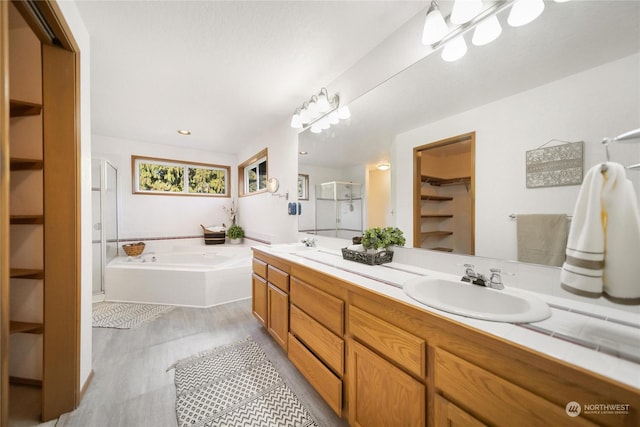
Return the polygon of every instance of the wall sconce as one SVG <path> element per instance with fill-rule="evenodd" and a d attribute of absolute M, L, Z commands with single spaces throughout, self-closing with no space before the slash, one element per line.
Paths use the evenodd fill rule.
<path fill-rule="evenodd" d="M 525 25 L 536 19 L 543 11 L 545 7 L 543 0 L 511 0 L 497 1 L 483 10 L 482 0 L 455 0 L 452 12 L 447 21 L 454 26 L 449 27 L 439 8 L 437 1 L 432 0 L 426 14 L 422 38 L 422 44 L 432 46 L 434 50 L 444 46 L 441 56 L 443 60 L 451 62 L 461 58 L 466 54 L 467 50 L 464 34 L 473 29 L 472 43 L 477 46 L 486 45 L 499 37 L 502 29 L 496 15 L 507 8 L 512 7 L 506 22 L 511 26 L 516 27 Z M 554 0 L 559 3 L 569 0 Z"/>
<path fill-rule="evenodd" d="M 311 96 L 308 102 L 303 103 L 300 107 L 298 107 L 292 117 L 290 125 L 295 129 L 306 129 L 311 127 L 311 132 L 315 133 L 319 133 L 333 125 L 338 124 L 341 119 L 346 119 L 350 118 L 350 112 L 347 106 L 340 107 L 340 101 L 338 93 L 330 97 L 326 88 L 322 88 L 318 94 Z"/>

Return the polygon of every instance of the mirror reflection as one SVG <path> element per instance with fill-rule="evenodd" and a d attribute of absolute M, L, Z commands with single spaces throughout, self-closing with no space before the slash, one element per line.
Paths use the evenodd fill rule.
<path fill-rule="evenodd" d="M 503 26 L 503 34 L 489 46 L 470 47 L 466 56 L 456 62 L 443 62 L 439 54 L 432 54 L 350 103 L 351 119 L 319 134 L 303 131 L 299 136 L 299 149 L 309 154 L 299 156 L 299 173 L 308 175 L 309 199 L 299 220 L 300 231 L 313 230 L 315 214 L 315 185 L 325 182 L 338 181 L 363 183 L 363 227 L 394 225 L 402 229 L 408 238 L 407 246 L 455 248 L 455 243 L 446 240 L 425 246 L 417 235 L 429 231 L 415 219 L 416 187 L 414 149 L 471 132 L 475 132 L 475 177 L 469 193 L 474 203 L 473 248 L 460 252 L 489 257 L 518 260 L 516 217 L 520 214 L 572 214 L 580 185 L 571 185 L 528 188 L 526 184 L 526 152 L 542 147 L 561 146 L 568 142 L 584 141 L 583 172 L 607 159 L 601 141 L 640 126 L 640 3 L 631 1 L 558 2 L 548 2 L 543 14 L 531 24 L 516 29 L 505 24 L 505 16 L 497 15 Z M 640 162 L 640 144 L 615 144 L 610 146 L 611 160 L 627 164 Z M 639 192 L 640 172 L 628 170 L 627 175 Z M 392 166 L 385 171 L 376 169 L 381 162 Z M 444 229 L 448 220 L 441 220 Z"/>

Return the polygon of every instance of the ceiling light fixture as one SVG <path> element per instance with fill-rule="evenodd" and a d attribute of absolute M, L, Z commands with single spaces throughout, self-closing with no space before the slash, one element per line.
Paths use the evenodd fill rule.
<path fill-rule="evenodd" d="M 432 46 L 434 51 L 443 47 L 442 58 L 446 61 L 455 61 L 466 54 L 467 48 L 463 37 L 466 32 L 474 30 L 472 43 L 477 46 L 486 45 L 497 39 L 502 32 L 502 28 L 498 19 L 497 14 L 506 9 L 511 8 L 507 21 L 510 26 L 516 27 L 528 24 L 538 17 L 543 11 L 545 6 L 543 0 L 508 0 L 496 1 L 485 7 L 481 0 L 455 0 L 451 15 L 445 18 L 455 26 L 450 29 L 440 11 L 436 0 L 432 0 L 427 12 L 422 37 L 423 44 Z M 559 3 L 569 0 L 555 0 Z"/>
<path fill-rule="evenodd" d="M 329 129 L 331 125 L 338 124 L 341 119 L 344 120 L 350 118 L 350 112 L 347 106 L 340 107 L 340 101 L 338 93 L 330 96 L 326 88 L 322 88 L 318 94 L 313 96 L 306 102 L 297 108 L 291 119 L 290 126 L 295 129 L 306 129 L 311 127 L 311 132 L 318 133 L 325 129 Z"/>
<path fill-rule="evenodd" d="M 182 135 L 186 136 L 191 135 L 191 131 L 183 129 L 181 129 L 176 132 L 180 134 L 181 135 Z"/>
<path fill-rule="evenodd" d="M 389 169 L 390 169 L 390 164 L 386 162 L 382 162 L 377 165 L 377 169 L 381 171 L 385 171 Z"/>

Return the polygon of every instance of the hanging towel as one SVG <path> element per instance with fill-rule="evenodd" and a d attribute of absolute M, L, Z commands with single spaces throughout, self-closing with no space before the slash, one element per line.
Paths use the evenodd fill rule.
<path fill-rule="evenodd" d="M 609 161 L 606 165 L 606 171 L 602 172 L 601 165 L 595 166 L 588 171 L 580 190 L 574 211 L 566 249 L 566 259 L 561 272 L 561 286 L 570 291 L 595 297 L 604 293 L 613 298 L 626 300 L 640 298 L 640 263 L 638 259 L 640 252 L 640 217 L 637 198 L 632 184 L 626 177 L 624 166 Z"/>
<path fill-rule="evenodd" d="M 561 266 L 565 260 L 565 254 L 567 242 L 569 226 L 566 214 L 520 214 L 516 216 L 517 222 L 518 261 L 546 265 Z"/>

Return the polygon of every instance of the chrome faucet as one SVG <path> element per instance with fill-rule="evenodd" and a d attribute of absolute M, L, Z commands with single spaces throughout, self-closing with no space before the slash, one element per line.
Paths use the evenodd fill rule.
<path fill-rule="evenodd" d="M 499 290 L 505 289 L 504 288 L 504 283 L 503 285 L 502 280 L 501 273 L 502 273 L 501 269 L 495 268 L 491 268 L 490 271 L 491 273 L 488 284 L 486 286 Z"/>
<path fill-rule="evenodd" d="M 487 277 L 482 274 L 477 273 L 474 269 L 474 265 L 470 264 L 464 264 L 465 269 L 465 273 L 461 280 L 467 282 L 477 285 L 483 286 L 487 286 Z"/>

